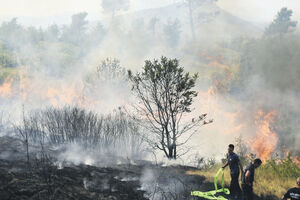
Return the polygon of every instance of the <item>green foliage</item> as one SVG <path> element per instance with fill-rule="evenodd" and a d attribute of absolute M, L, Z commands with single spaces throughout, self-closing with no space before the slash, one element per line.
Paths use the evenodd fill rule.
<path fill-rule="evenodd" d="M 174 106 L 175 103 L 179 103 L 178 107 L 180 111 L 185 112 L 189 112 L 191 111 L 190 107 L 192 103 L 193 98 L 197 96 L 197 92 L 191 90 L 195 85 L 196 81 L 198 77 L 198 74 L 195 74 L 191 77 L 189 73 L 185 73 L 183 68 L 179 67 L 179 63 L 177 59 L 167 59 L 166 57 L 162 57 L 159 63 L 159 60 L 149 61 L 150 60 L 145 61 L 145 65 L 142 74 L 138 73 L 134 77 L 129 70 L 129 76 L 138 90 L 145 85 L 143 84 L 146 83 L 148 89 L 154 89 L 158 96 L 157 98 L 164 98 L 165 93 L 168 93 L 171 105 Z M 167 88 L 164 87 L 167 86 Z"/>
<path fill-rule="evenodd" d="M 255 40 L 251 40 L 247 42 L 243 45 L 241 63 L 240 79 L 246 82 L 250 74 L 263 76 L 265 80 L 265 84 L 269 87 L 274 89 L 285 90 L 298 90 L 300 86 L 298 81 L 300 76 L 299 65 L 300 60 L 299 56 L 300 52 L 300 39 L 299 35 L 291 35 L 288 37 L 283 38 L 280 40 L 273 38 L 263 38 Z"/>
<path fill-rule="evenodd" d="M 73 15 L 71 24 L 60 27 L 58 25 L 54 24 L 45 29 L 33 27 L 24 27 L 17 22 L 17 18 L 2 23 L 0 27 L 0 67 L 14 67 L 18 65 L 29 65 L 33 67 L 40 68 L 44 67 L 48 71 L 52 73 L 60 73 L 71 66 L 90 52 L 90 50 L 96 47 L 101 43 L 106 31 L 99 21 L 95 26 L 88 30 L 87 13 L 84 12 Z"/>
<path fill-rule="evenodd" d="M 197 127 L 210 123 L 210 122 L 205 121 L 206 114 L 204 114 L 192 119 L 191 122 L 182 123 L 181 120 L 185 114 L 191 112 L 191 107 L 193 100 L 193 98 L 197 96 L 197 92 L 193 90 L 198 74 L 191 75 L 185 72 L 183 68 L 179 66 L 179 63 L 177 59 L 167 59 L 166 57 L 162 57 L 160 61 L 156 60 L 152 61 L 147 60 L 142 72 L 134 75 L 131 71 L 128 71 L 129 78 L 133 85 L 132 89 L 140 102 L 137 106 L 134 106 L 140 119 L 140 124 L 149 131 L 151 131 L 154 137 L 148 139 L 149 144 L 154 148 L 163 151 L 168 159 L 175 159 L 180 155 L 178 147 L 186 143 L 192 135 L 187 135 L 188 139 L 184 142 L 178 142 L 182 135 L 187 133 Z"/>
<path fill-rule="evenodd" d="M 7 22 L 3 22 L 0 28 L 0 41 L 2 44 L 4 49 L 11 50 L 16 50 L 20 48 L 20 45 L 24 44 L 25 38 L 24 30 L 22 26 L 20 26 L 17 22 L 17 18 L 13 18 L 12 20 Z"/>
<path fill-rule="evenodd" d="M 300 87 L 298 80 L 300 76 L 299 65 L 300 60 L 298 55 L 300 54 L 300 39 L 299 34 L 289 34 L 289 37 L 283 37 L 279 40 L 275 37 L 263 37 L 259 39 L 254 39 L 240 38 L 239 40 L 235 40 L 232 45 L 237 51 L 241 52 L 241 67 L 239 76 L 242 84 L 247 84 L 250 75 L 256 75 L 262 77 L 265 81 L 264 83 L 267 87 L 267 89 L 277 89 L 281 91 L 291 90 L 294 91 L 298 91 Z M 287 33 L 289 28 L 296 24 L 296 22 L 291 21 L 290 18 L 292 11 L 284 8 L 278 13 L 277 17 L 267 30 L 268 36 L 275 34 L 283 34 Z"/>
<path fill-rule="evenodd" d="M 288 156 L 288 158 L 282 160 L 278 160 L 272 159 L 255 170 L 255 174 L 254 191 L 255 195 L 257 195 L 259 199 L 264 200 L 279 200 L 283 195 L 289 188 L 295 187 L 296 180 L 300 173 L 300 166 L 296 164 L 296 163 L 292 161 L 291 157 Z M 207 170 L 200 170 L 193 173 L 204 176 L 210 181 L 213 182 L 213 179 L 216 172 L 222 165 L 221 164 L 217 164 Z M 225 184 L 229 186 L 230 184 L 230 176 L 229 169 L 225 169 Z"/>
<path fill-rule="evenodd" d="M 58 25 L 54 24 L 50 26 L 46 29 L 46 30 L 44 34 L 45 40 L 47 41 L 56 42 L 58 41 L 61 30 L 59 29 Z"/>
<path fill-rule="evenodd" d="M 72 16 L 72 20 L 71 25 L 64 28 L 62 35 L 61 40 L 76 45 L 84 44 L 84 42 L 86 35 L 86 31 L 88 22 L 86 19 L 86 18 L 88 14 L 85 12 L 81 13 L 79 13 Z"/>
<path fill-rule="evenodd" d="M 299 176 L 300 172 L 300 167 L 295 163 L 294 163 L 289 154 L 289 156 L 287 158 L 279 161 L 277 161 L 273 159 L 269 160 L 265 165 L 263 165 L 260 171 L 262 171 L 259 173 L 262 173 L 271 177 L 273 177 L 275 176 L 279 178 L 295 178 L 295 181 L 298 176 Z"/>
<path fill-rule="evenodd" d="M 18 71 L 16 68 L 6 68 L 0 67 L 0 85 L 9 77 L 13 78 L 13 80 L 18 80 L 19 76 Z"/>
<path fill-rule="evenodd" d="M 120 61 L 116 59 L 107 58 L 107 59 L 101 61 L 101 63 L 97 66 L 95 70 L 88 74 L 85 78 L 86 89 L 89 90 L 93 88 L 95 89 L 91 91 L 100 90 L 102 90 L 107 87 L 116 92 L 118 91 L 122 92 L 127 91 L 128 81 L 128 77 L 126 71 L 127 70 L 120 65 Z"/>
<path fill-rule="evenodd" d="M 15 57 L 11 52 L 3 50 L 0 43 L 0 67 L 13 67 L 17 66 L 17 61 Z"/>
<path fill-rule="evenodd" d="M 282 160 L 276 160 L 272 159 L 270 160 L 259 168 L 258 169 L 255 174 L 256 178 L 254 190 L 262 199 L 271 199 L 266 196 L 273 196 L 272 200 L 273 199 L 280 199 L 283 194 L 290 188 L 295 186 L 296 180 L 300 173 L 300 166 L 293 162 L 290 157 Z"/>
<path fill-rule="evenodd" d="M 274 20 L 266 30 L 265 33 L 265 35 L 280 35 L 282 38 L 282 36 L 292 30 L 291 29 L 291 28 L 296 27 L 297 23 L 296 21 L 292 21 L 291 18 L 293 11 L 286 8 L 282 8 L 278 13 L 275 19 Z"/>

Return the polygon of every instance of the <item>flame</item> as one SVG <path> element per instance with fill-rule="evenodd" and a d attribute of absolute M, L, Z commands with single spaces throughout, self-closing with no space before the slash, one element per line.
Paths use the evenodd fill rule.
<path fill-rule="evenodd" d="M 24 66 L 18 70 L 18 73 L 13 76 L 8 76 L 0 86 L 0 100 L 6 100 L 15 103 L 21 102 L 23 104 L 37 106 L 37 107 L 50 105 L 56 107 L 64 106 L 66 105 L 79 106 L 86 109 L 102 109 L 105 107 L 104 99 L 108 97 L 98 91 L 105 90 L 106 85 L 98 85 L 91 87 L 87 89 L 83 79 L 75 79 L 71 81 L 62 79 L 54 79 L 50 77 L 44 76 L 41 77 L 32 75 L 32 73 L 29 73 L 29 67 Z M 120 100 L 117 100 L 120 105 L 123 105 L 127 103 L 126 98 L 126 94 L 121 92 L 117 95 L 121 96 Z M 111 109 L 110 106 L 107 110 Z"/>
<path fill-rule="evenodd" d="M 275 121 L 275 119 L 277 115 L 275 111 L 272 111 L 268 113 L 265 113 L 261 110 L 260 109 L 255 117 L 255 125 L 257 126 L 256 135 L 254 139 L 250 145 L 251 150 L 257 152 L 258 155 L 262 161 L 265 161 L 269 159 L 274 151 L 275 151 L 277 145 L 278 139 L 277 133 L 271 128 Z"/>
<path fill-rule="evenodd" d="M 9 76 L 4 80 L 4 81 L 2 85 L 0 85 L 0 97 L 4 98 L 7 97 L 11 96 L 12 94 L 12 88 L 13 78 Z"/>
<path fill-rule="evenodd" d="M 284 154 L 284 158 L 288 158 L 292 160 L 293 164 L 294 162 L 295 164 L 300 166 L 300 157 L 296 156 L 292 156 L 290 150 L 287 150 Z"/>
<path fill-rule="evenodd" d="M 42 98 L 45 100 L 49 100 L 53 106 L 57 107 L 62 104 L 79 104 L 80 100 L 80 96 L 81 94 L 80 89 L 77 89 L 77 87 L 75 83 L 71 83 L 71 85 L 57 85 L 53 86 L 53 85 L 48 86 L 44 93 L 41 94 Z"/>
<path fill-rule="evenodd" d="M 211 56 L 207 53 L 203 52 L 200 52 L 200 56 L 207 62 L 207 65 L 217 70 L 218 74 L 223 75 L 220 77 L 213 77 L 213 90 L 211 90 L 211 93 L 215 94 L 219 92 L 223 93 L 227 91 L 228 91 L 228 87 L 232 80 L 234 75 L 234 73 L 238 68 L 239 70 L 239 65 L 237 64 L 226 64 L 226 63 L 221 55 L 215 56 Z"/>
<path fill-rule="evenodd" d="M 51 105 L 56 107 L 60 105 L 71 104 L 81 105 L 83 104 L 82 100 L 83 90 L 82 84 L 75 82 L 69 83 L 61 81 L 57 81 L 45 80 L 41 81 L 33 79 L 31 79 L 27 72 L 27 68 L 26 67 L 18 72 L 18 77 L 17 75 L 15 80 L 12 76 L 8 76 L 0 86 L 0 98 L 10 100 L 20 100 L 24 103 L 25 102 L 40 102 L 45 103 L 50 102 Z M 14 88 L 12 86 L 14 82 Z"/>
<path fill-rule="evenodd" d="M 300 166 L 300 158 L 296 156 L 295 156 L 293 157 L 292 158 L 293 162 L 296 164 Z"/>

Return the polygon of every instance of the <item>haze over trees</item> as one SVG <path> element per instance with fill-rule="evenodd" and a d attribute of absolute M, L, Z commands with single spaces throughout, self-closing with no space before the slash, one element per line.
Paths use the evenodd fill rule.
<path fill-rule="evenodd" d="M 295 28 L 297 24 L 297 22 L 296 21 L 292 21 L 291 19 L 293 12 L 293 11 L 288 9 L 285 7 L 278 12 L 276 17 L 273 22 L 269 25 L 265 32 L 265 34 L 270 36 L 273 35 L 279 35 L 281 39 L 283 35 L 294 30 L 292 29 Z"/>
<path fill-rule="evenodd" d="M 290 9 L 282 8 L 264 32 L 250 23 L 234 16 L 218 7 L 215 0 L 178 0 L 171 5 L 131 13 L 130 0 L 99 0 L 95 6 L 109 14 L 109 18 L 90 20 L 86 12 L 74 14 L 70 19 L 70 23 L 62 25 L 52 24 L 47 27 L 24 26 L 15 18 L 2 23 L 0 29 L 0 136 L 16 132 L 18 153 L 5 153 L 5 145 L 0 145 L 4 151 L 0 156 L 22 155 L 29 168 L 36 166 L 38 171 L 57 166 L 51 156 L 57 156 L 58 166 L 64 167 L 64 162 L 91 164 L 105 166 L 105 170 L 95 171 L 94 167 L 82 165 L 73 167 L 86 171 L 75 180 L 68 171 L 74 166 L 59 170 L 71 175 L 57 188 L 73 179 L 81 192 L 86 192 L 93 184 L 107 195 L 109 191 L 123 198 L 123 189 L 110 183 L 125 184 L 124 190 L 131 188 L 129 182 L 135 185 L 143 197 L 145 188 L 150 191 L 152 199 L 186 199 L 192 189 L 197 187 L 204 177 L 187 175 L 185 167 L 165 167 L 158 173 L 148 172 L 149 161 L 157 161 L 154 170 L 160 169 L 159 163 L 166 158 L 202 169 L 206 177 L 216 173 L 216 165 L 226 148 L 238 135 L 236 149 L 244 165 L 261 152 L 248 146 L 254 140 L 263 138 L 257 146 L 275 145 L 267 149 L 266 161 L 274 155 L 258 172 L 259 199 L 278 199 L 273 196 L 275 187 L 277 197 L 299 174 L 300 169 L 291 158 L 300 155 L 300 81 L 300 35 Z M 19 115 L 13 121 L 15 130 L 7 126 L 9 114 Z M 31 183 L 33 189 L 18 191 L 19 195 L 31 195 L 37 188 Z M 112 172 L 111 165 L 120 169 L 120 175 L 112 174 L 110 179 L 104 178 Z M 52 186 L 54 182 L 48 181 L 50 195 L 61 192 Z M 10 188 L 16 183 L 14 178 L 6 178 Z M 20 105 L 24 105 L 26 112 L 19 116 Z M 57 182 L 61 182 L 61 178 L 48 172 L 50 178 L 57 178 Z M 287 147 L 291 155 L 284 159 Z M 22 188 L 25 181 L 17 178 Z M 213 122 L 207 116 L 212 117 L 216 123 L 202 127 Z M 69 189 L 70 197 L 74 197 L 73 190 Z M 185 180 L 197 186 L 186 185 Z M 9 165 L 6 173 L 11 177 Z M 179 170 L 185 175 L 179 176 Z M 270 177 L 277 179 L 270 182 Z M 278 184 L 282 179 L 284 183 Z"/>
<path fill-rule="evenodd" d="M 169 21 L 164 27 L 164 32 L 167 38 L 166 40 L 168 45 L 172 48 L 176 48 L 178 45 L 180 41 L 180 34 L 181 30 L 180 23 L 178 19 L 177 19 L 173 21 Z"/>
<path fill-rule="evenodd" d="M 251 39 L 247 38 L 236 40 L 232 43 L 231 47 L 240 53 L 241 57 L 240 69 L 237 80 L 232 82 L 230 90 L 234 91 L 237 88 L 248 88 L 241 92 L 245 99 L 253 103 L 253 107 L 263 106 L 267 109 L 272 109 L 276 110 L 280 118 L 277 122 L 276 129 L 279 134 L 279 142 L 278 146 L 283 148 L 288 144 L 289 148 L 293 150 L 295 154 L 299 154 L 299 136 L 298 132 L 299 126 L 296 117 L 300 112 L 298 103 L 295 103 L 299 97 L 300 84 L 299 83 L 300 73 L 299 69 L 300 37 L 299 33 L 292 31 L 296 28 L 297 22 L 291 19 L 292 11 L 286 8 L 282 8 L 275 17 L 274 21 L 270 24 L 261 38 Z M 259 98 L 253 96 L 254 92 Z"/>
<path fill-rule="evenodd" d="M 111 13 L 113 19 L 116 13 L 117 12 L 122 10 L 124 11 L 128 10 L 130 6 L 130 0 L 101 0 L 101 5 L 104 11 Z"/>
<path fill-rule="evenodd" d="M 98 7 L 103 6 L 102 8 L 113 15 L 113 20 L 103 18 L 103 21 L 89 21 L 87 13 L 77 13 L 72 16 L 69 24 L 62 25 L 54 24 L 47 27 L 27 27 L 19 23 L 16 18 L 2 23 L 0 27 L 0 84 L 14 76 L 13 85 L 17 85 L 20 80 L 17 75 L 22 66 L 31 66 L 27 77 L 34 78 L 32 71 L 46 73 L 45 77 L 49 76 L 51 80 L 66 79 L 84 83 L 84 95 L 102 99 L 114 93 L 111 98 L 105 99 L 109 103 L 120 94 L 124 95 L 122 99 L 127 99 L 128 90 L 124 89 L 128 80 L 122 76 L 122 81 L 112 80 L 107 81 L 106 77 L 119 76 L 109 70 L 117 66 L 121 66 L 119 74 L 123 74 L 124 70 L 137 68 L 145 60 L 163 55 L 180 59 L 186 70 L 193 72 L 199 72 L 201 82 L 200 87 L 192 91 L 198 91 L 210 85 L 216 88 L 216 94 L 228 95 L 229 99 L 237 100 L 242 104 L 241 99 L 247 99 L 250 107 L 256 104 L 258 97 L 251 94 L 262 94 L 261 107 L 276 108 L 280 105 L 284 105 L 288 109 L 279 109 L 282 116 L 286 116 L 285 122 L 290 121 L 291 116 L 299 116 L 295 101 L 299 87 L 298 81 L 299 33 L 294 31 L 297 27 L 292 15 L 292 10 L 285 8 L 280 10 L 274 20 L 266 30 L 263 37 L 258 36 L 255 31 L 248 34 L 249 30 L 256 30 L 254 26 L 225 12 L 216 5 L 214 0 L 184 1 L 164 7 L 126 14 L 122 12 L 129 9 L 129 1 L 99 1 Z M 286 123 L 285 132 L 287 136 L 280 139 L 290 141 L 292 146 L 296 147 L 293 133 L 297 124 Z M 192 6 L 192 20 L 197 40 L 192 37 L 192 29 L 190 25 L 189 8 L 189 2 Z M 262 95 L 266 90 L 272 93 L 277 93 L 271 101 Z M 99 65 L 99 61 L 111 56 L 119 61 L 109 59 Z M 167 145 L 166 150 L 170 158 L 169 148 L 173 148 Z M 116 87 L 109 86 L 116 82 Z M 283 110 L 290 110 L 285 115 Z M 107 89 L 103 91 L 105 84 Z M 263 102 L 269 102 L 266 106 Z M 289 113 L 293 113 L 289 118 Z M 255 87 L 259 85 L 264 87 Z M 176 11 L 176 15 L 172 14 Z"/>

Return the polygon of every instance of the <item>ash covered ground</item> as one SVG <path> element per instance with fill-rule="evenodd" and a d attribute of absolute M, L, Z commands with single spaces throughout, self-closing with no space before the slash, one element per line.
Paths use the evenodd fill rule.
<path fill-rule="evenodd" d="M 1 200 L 25 200 L 29 199 L 38 200 L 54 199 L 58 200 L 69 199 L 84 199 L 121 200 L 168 199 L 193 199 L 190 195 L 190 191 L 198 189 L 212 189 L 212 184 L 205 181 L 205 177 L 194 175 L 187 175 L 186 172 L 195 168 L 184 166 L 165 166 L 152 164 L 146 161 L 131 161 L 127 163 L 117 164 L 107 167 L 100 167 L 81 164 L 76 165 L 69 162 L 57 163 L 54 155 L 58 153 L 54 151 L 51 156 L 41 157 L 34 153 L 34 146 L 31 147 L 32 151 L 30 155 L 30 167 L 28 164 L 24 147 L 22 141 L 12 137 L 5 136 L 0 138 L 0 194 Z"/>

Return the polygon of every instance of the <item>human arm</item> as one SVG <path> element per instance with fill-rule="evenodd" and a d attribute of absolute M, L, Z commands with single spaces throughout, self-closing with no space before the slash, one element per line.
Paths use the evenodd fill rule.
<path fill-rule="evenodd" d="M 250 170 L 247 170 L 245 174 L 245 182 L 246 184 L 251 186 L 250 180 L 251 174 Z"/>
<path fill-rule="evenodd" d="M 282 196 L 282 200 L 285 200 L 290 199 L 290 191 L 291 190 L 287 191 L 287 193 Z"/>
<path fill-rule="evenodd" d="M 225 169 L 228 165 L 228 161 L 226 161 L 222 168 Z"/>

